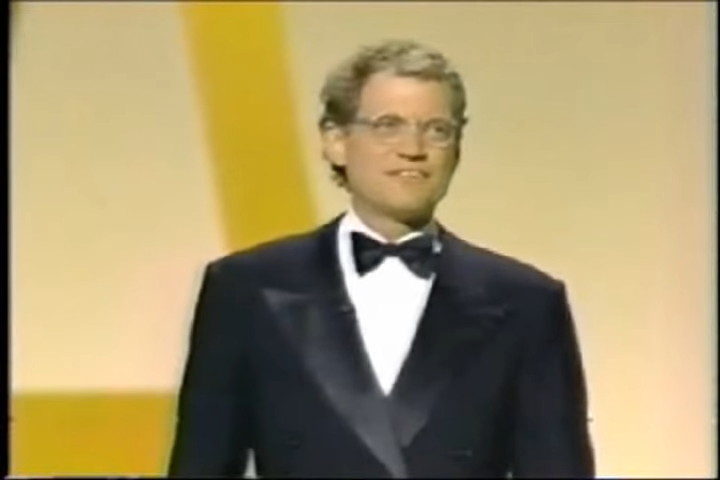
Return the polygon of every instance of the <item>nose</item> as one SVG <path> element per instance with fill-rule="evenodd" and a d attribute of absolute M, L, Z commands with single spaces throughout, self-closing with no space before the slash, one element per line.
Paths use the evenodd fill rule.
<path fill-rule="evenodd" d="M 407 160 L 418 161 L 425 160 L 427 157 L 427 152 L 425 143 L 422 132 L 417 128 L 406 132 L 399 141 L 397 148 L 398 155 Z"/>

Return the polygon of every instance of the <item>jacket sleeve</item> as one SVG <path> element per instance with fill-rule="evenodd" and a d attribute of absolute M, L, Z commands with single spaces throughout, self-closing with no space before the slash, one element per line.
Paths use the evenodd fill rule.
<path fill-rule="evenodd" d="M 586 383 L 575 329 L 563 283 L 558 283 L 541 310 L 540 317 L 528 327 L 524 355 L 517 384 L 512 466 L 512 478 L 592 478 L 595 474 L 594 455 L 588 429 Z"/>
<path fill-rule="evenodd" d="M 247 312 L 243 311 L 243 290 L 233 278 L 226 278 L 217 264 L 210 264 L 204 275 L 192 322 L 188 354 L 178 400 L 174 441 L 170 455 L 168 476 L 180 477 L 244 475 L 250 441 L 249 424 L 249 391 L 246 339 L 241 320 Z"/>

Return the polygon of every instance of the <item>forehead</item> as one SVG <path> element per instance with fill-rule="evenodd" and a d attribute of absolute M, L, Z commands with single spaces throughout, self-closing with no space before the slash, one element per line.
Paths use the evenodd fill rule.
<path fill-rule="evenodd" d="M 366 115 L 379 115 L 393 113 L 411 117 L 448 116 L 451 114 L 450 99 L 450 91 L 447 85 L 435 80 L 428 80 L 382 72 L 370 76 L 361 90 L 358 107 L 358 113 Z"/>

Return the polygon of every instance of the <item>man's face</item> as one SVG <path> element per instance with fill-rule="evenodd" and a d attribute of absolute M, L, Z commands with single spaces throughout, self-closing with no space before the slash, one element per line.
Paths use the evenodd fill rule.
<path fill-rule="evenodd" d="M 392 75 L 388 73 L 379 73 L 370 77 L 362 90 L 356 117 L 357 122 L 324 136 L 325 150 L 330 161 L 346 168 L 348 188 L 355 207 L 403 221 L 428 220 L 437 204 L 445 195 L 458 160 L 459 147 L 454 134 L 449 141 L 437 141 L 444 134 L 443 126 L 453 125 L 448 88 L 440 82 Z"/>

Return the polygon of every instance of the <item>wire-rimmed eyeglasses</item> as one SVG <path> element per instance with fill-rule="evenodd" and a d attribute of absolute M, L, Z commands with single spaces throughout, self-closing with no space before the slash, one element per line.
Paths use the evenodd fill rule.
<path fill-rule="evenodd" d="M 398 142 L 412 132 L 419 131 L 424 141 L 434 146 L 442 148 L 450 146 L 456 141 L 463 124 L 452 120 L 441 118 L 436 118 L 424 121 L 412 121 L 397 115 L 384 115 L 374 119 L 358 117 L 348 123 L 366 127 L 376 140 L 388 144 L 392 144 Z"/>

